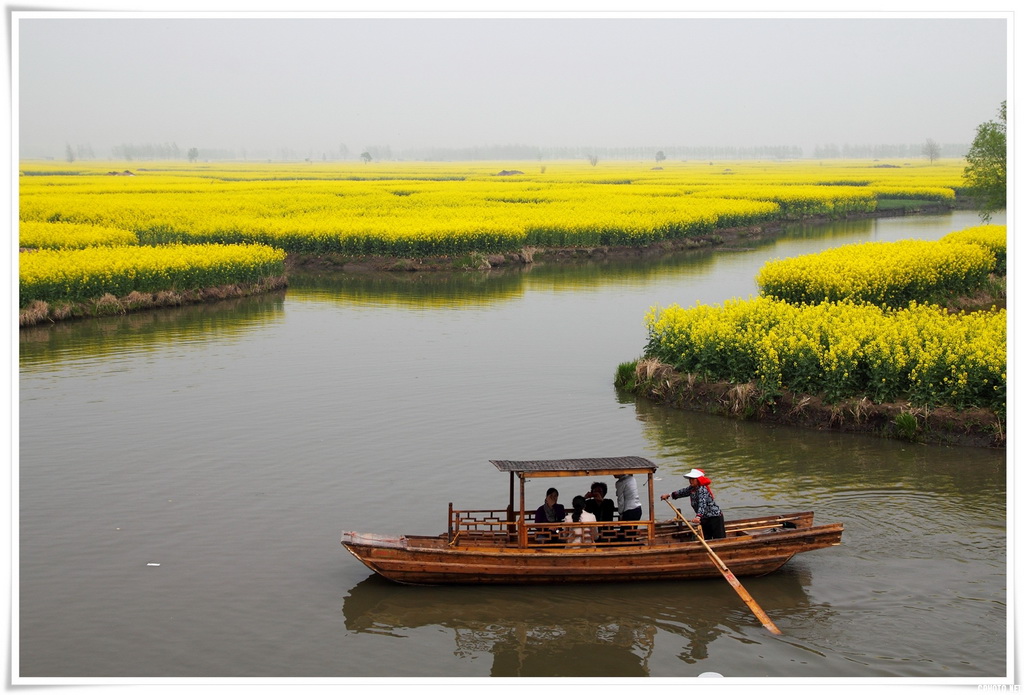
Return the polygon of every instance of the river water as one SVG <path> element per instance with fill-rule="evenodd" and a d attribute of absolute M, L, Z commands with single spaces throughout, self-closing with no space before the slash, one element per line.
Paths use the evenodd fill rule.
<path fill-rule="evenodd" d="M 652 305 L 716 303 L 757 293 L 753 277 L 765 261 L 867 240 L 930 239 L 980 223 L 972 212 L 795 227 L 743 250 L 694 252 L 651 260 L 592 263 L 490 273 L 294 276 L 287 291 L 256 298 L 21 330 L 20 334 L 19 439 L 14 665 L 24 683 L 56 680 L 393 678 L 440 679 L 570 676 L 689 678 L 708 671 L 739 679 L 967 679 L 972 683 L 1008 675 L 1007 452 L 923 446 L 862 436 L 774 427 L 663 408 L 616 391 L 612 383 L 617 364 L 639 357 L 645 342 L 644 315 Z M 819 522 L 844 522 L 843 545 L 797 556 L 778 573 L 742 582 L 784 634 L 770 636 L 725 581 L 555 587 L 405 587 L 376 578 L 339 545 L 341 531 L 437 533 L 446 529 L 448 501 L 462 508 L 503 508 L 509 483 L 488 460 L 643 455 L 659 464 L 657 494 L 682 486 L 689 467 L 705 468 L 728 517 L 813 509 Z M 540 505 L 542 482 L 527 490 Z"/>

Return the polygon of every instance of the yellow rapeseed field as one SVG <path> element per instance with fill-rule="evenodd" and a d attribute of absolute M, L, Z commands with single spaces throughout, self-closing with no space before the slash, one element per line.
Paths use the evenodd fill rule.
<path fill-rule="evenodd" d="M 1005 273 L 1006 226 L 988 225 L 952 233 L 937 242 L 915 240 L 853 244 L 799 257 L 768 262 L 756 276 L 762 296 L 748 301 L 736 300 L 717 306 L 652 308 L 647 315 L 648 337 L 646 355 L 703 378 L 741 383 L 755 381 L 770 395 L 782 389 L 821 395 L 832 401 L 850 397 L 866 397 L 879 403 L 905 397 L 917 405 L 991 408 L 1001 414 L 1006 414 L 1007 324 L 1006 309 L 954 314 L 926 302 L 931 298 L 969 292 L 983 286 L 992 271 Z"/>
<path fill-rule="evenodd" d="M 134 232 L 126 229 L 100 226 L 91 224 L 59 223 L 36 221 L 26 221 L 19 224 L 19 245 L 23 248 L 83 248 L 93 246 L 105 246 L 138 245 L 138 239 Z"/>
<path fill-rule="evenodd" d="M 264 243 L 292 252 L 406 256 L 516 250 L 528 246 L 646 245 L 657 241 L 710 234 L 717 228 L 752 225 L 813 215 L 837 216 L 873 210 L 879 199 L 894 195 L 948 203 L 962 183 L 960 165 L 775 162 L 666 162 L 655 168 L 649 163 L 600 162 L 596 167 L 582 162 L 299 164 L 240 163 L 199 165 L 177 163 L 147 164 L 126 177 L 108 175 L 124 169 L 124 163 L 78 163 L 23 163 L 20 185 L 20 220 L 87 224 L 133 231 L 143 243 Z"/>
<path fill-rule="evenodd" d="M 905 397 L 917 405 L 981 406 L 1005 413 L 1007 312 L 1003 310 L 950 315 L 940 307 L 911 303 L 907 308 L 893 309 L 848 301 L 798 305 L 760 296 L 750 300 L 735 300 L 716 306 L 652 308 L 646 317 L 649 337 L 646 353 L 682 372 L 696 374 L 704 378 L 741 383 L 755 381 L 770 394 L 784 388 L 799 393 L 820 394 L 832 401 L 853 396 L 865 396 L 879 403 Z"/>
<path fill-rule="evenodd" d="M 698 162 L 637 162 L 401 163 L 146 163 L 125 175 L 125 163 L 22 163 L 19 194 L 20 245 L 40 250 L 20 254 L 21 301 L 83 301 L 107 294 L 194 288 L 255 280 L 283 273 L 284 252 L 400 256 L 447 255 L 541 247 L 643 246 L 664 240 L 713 234 L 715 230 L 811 216 L 835 217 L 874 210 L 881 200 L 902 199 L 951 204 L 962 183 L 962 162 Z M 1006 311 L 953 316 L 921 302 L 937 292 L 956 292 L 1005 262 L 1005 229 L 982 227 L 951 235 L 941 242 L 902 242 L 884 246 L 862 245 L 766 266 L 758 277 L 764 292 L 807 303 L 801 306 L 766 297 L 711 307 L 651 309 L 647 353 L 688 372 L 738 382 L 756 380 L 769 390 L 787 388 L 834 398 L 863 394 L 880 401 L 904 396 L 919 404 L 982 405 L 1005 412 L 1006 366 Z"/>
<path fill-rule="evenodd" d="M 260 245 L 222 245 L 216 244 L 184 245 L 177 244 L 157 247 L 145 246 L 93 247 L 78 249 L 48 249 L 20 254 L 20 303 L 23 308 L 36 300 L 47 302 L 79 302 L 109 294 L 122 298 L 134 291 L 151 293 L 166 290 L 191 290 L 252 281 L 283 275 L 285 254 L 282 250 Z"/>
<path fill-rule="evenodd" d="M 991 251 L 996 259 L 995 273 L 1005 276 L 1007 265 L 1007 225 L 981 225 L 949 233 L 943 237 L 940 241 L 952 243 L 970 243 L 979 245 Z"/>
<path fill-rule="evenodd" d="M 889 306 L 905 306 L 914 301 L 919 302 L 969 293 L 983 286 L 996 264 L 994 253 L 984 246 L 964 240 L 960 244 L 949 239 L 942 241 L 905 240 L 894 242 L 874 242 L 846 245 L 818 253 L 767 262 L 756 277 L 761 294 L 795 303 L 813 303 L 846 299 Z"/>

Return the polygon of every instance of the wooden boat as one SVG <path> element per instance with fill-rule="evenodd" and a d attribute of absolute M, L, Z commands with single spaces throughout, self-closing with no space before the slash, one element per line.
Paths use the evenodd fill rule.
<path fill-rule="evenodd" d="M 490 461 L 500 471 L 509 473 L 509 506 L 500 510 L 455 510 L 449 503 L 447 532 L 432 536 L 410 535 L 393 536 L 343 531 L 341 544 L 370 569 L 393 581 L 405 584 L 518 584 L 697 579 L 718 577 L 721 573 L 701 540 L 677 517 L 659 522 L 655 517 L 654 474 L 658 466 L 643 457 L 628 457 L 522 461 Z M 593 477 L 617 475 L 647 475 L 647 520 L 574 524 L 569 516 L 559 524 L 535 523 L 527 510 L 525 484 L 527 480 L 566 477 Z M 840 544 L 843 525 L 838 523 L 814 526 L 813 512 L 805 511 L 726 521 L 726 538 L 705 542 L 736 576 L 759 576 L 778 570 L 796 554 Z M 599 537 L 597 543 L 571 543 L 575 528 L 586 526 Z M 519 503 L 515 504 L 517 479 Z M 690 513 L 688 502 L 683 513 Z"/>

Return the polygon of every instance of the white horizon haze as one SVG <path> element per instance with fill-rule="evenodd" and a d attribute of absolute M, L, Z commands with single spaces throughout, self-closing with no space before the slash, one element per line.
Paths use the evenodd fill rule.
<path fill-rule="evenodd" d="M 318 159 L 346 151 L 351 159 L 371 145 L 397 150 L 518 145 L 541 148 L 604 147 L 799 147 L 808 155 L 816 146 L 853 144 L 970 143 L 979 124 L 995 118 L 1008 90 L 1008 19 L 996 13 L 978 16 L 813 17 L 589 16 L 370 17 L 351 15 L 296 16 L 221 14 L 214 17 L 91 13 L 15 12 L 16 138 L 20 158 L 64 157 L 66 147 L 87 148 L 103 159 L 117 146 L 173 144 L 180 148 L 219 149 L 250 153 L 283 152 Z"/>

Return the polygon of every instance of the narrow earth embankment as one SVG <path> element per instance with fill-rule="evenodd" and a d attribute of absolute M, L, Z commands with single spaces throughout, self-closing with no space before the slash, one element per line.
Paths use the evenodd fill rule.
<path fill-rule="evenodd" d="M 915 407 L 907 402 L 875 403 L 866 398 L 850 398 L 834 403 L 826 403 L 819 396 L 785 391 L 775 394 L 764 394 L 755 383 L 708 382 L 692 374 L 684 374 L 656 360 L 649 359 L 622 365 L 616 379 L 616 385 L 636 395 L 667 406 L 778 425 L 867 434 L 919 443 L 996 448 L 1006 447 L 1006 421 L 993 411 L 982 407 L 959 410 L 949 407 Z"/>
<path fill-rule="evenodd" d="M 167 290 L 153 293 L 133 292 L 123 297 L 106 294 L 96 299 L 84 302 L 74 302 L 50 303 L 38 300 L 20 310 L 19 321 L 21 327 L 80 318 L 91 318 L 166 307 L 176 306 L 248 296 L 286 288 L 288 276 L 279 276 L 252 283 L 241 283 L 191 290 Z"/>

